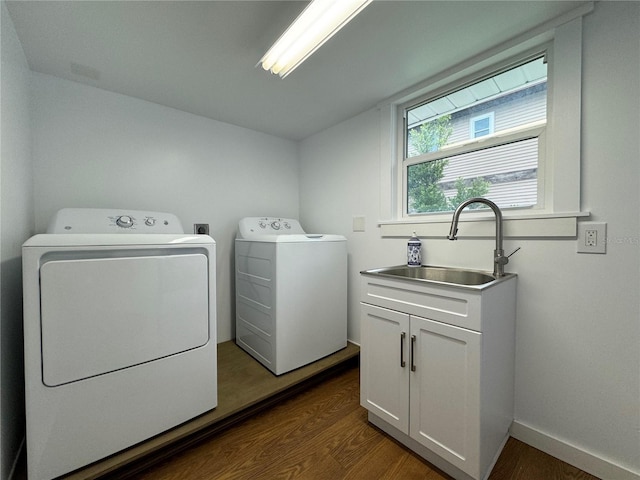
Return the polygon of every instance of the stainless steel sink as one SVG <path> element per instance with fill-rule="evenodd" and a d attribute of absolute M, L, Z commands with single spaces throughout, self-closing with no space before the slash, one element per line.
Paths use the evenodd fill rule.
<path fill-rule="evenodd" d="M 488 273 L 474 270 L 467 270 L 447 267 L 427 266 L 414 267 L 402 266 L 395 266 L 369 270 L 360 272 L 364 274 L 377 275 L 431 282 L 435 282 L 466 286 L 478 286 L 487 284 L 496 281 L 495 277 Z"/>

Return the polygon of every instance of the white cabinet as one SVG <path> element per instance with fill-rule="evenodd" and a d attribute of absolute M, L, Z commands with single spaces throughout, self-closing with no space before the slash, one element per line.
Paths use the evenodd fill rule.
<path fill-rule="evenodd" d="M 410 368 L 408 358 L 407 337 L 410 333 L 409 328 L 409 315 L 402 313 L 362 303 L 360 364 L 361 378 L 361 404 L 366 408 L 402 432 L 408 434 L 409 422 L 409 374 Z"/>
<path fill-rule="evenodd" d="M 482 479 L 488 475 L 506 440 L 513 413 L 513 379 L 516 276 L 511 276 L 486 288 L 457 288 L 407 280 L 392 280 L 363 274 L 363 297 L 361 323 L 361 405 L 369 409 L 369 420 L 457 479 Z"/>
<path fill-rule="evenodd" d="M 411 375 L 410 398 L 410 434 L 419 442 L 446 460 L 464 470 L 473 470 L 473 465 L 477 463 L 479 448 L 478 442 L 479 422 L 477 408 L 479 397 L 479 382 L 481 333 L 411 316 L 411 337 L 414 342 L 414 361 L 415 369 Z"/>

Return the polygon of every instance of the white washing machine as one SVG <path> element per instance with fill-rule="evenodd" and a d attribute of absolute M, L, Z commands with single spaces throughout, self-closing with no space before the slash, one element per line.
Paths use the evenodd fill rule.
<path fill-rule="evenodd" d="M 347 343 L 347 256 L 346 239 L 339 235 L 306 234 L 297 220 L 265 217 L 250 217 L 241 219 L 235 245 L 236 294 L 236 343 L 278 376 L 310 363 L 346 347 Z"/>
<path fill-rule="evenodd" d="M 51 479 L 96 461 L 169 429 L 217 406 L 215 241 L 205 235 L 186 235 L 177 217 L 167 213 L 93 209 L 62 209 L 53 219 L 47 233 L 33 236 L 23 246 L 24 325 L 27 450 L 28 478 L 32 480 Z"/>

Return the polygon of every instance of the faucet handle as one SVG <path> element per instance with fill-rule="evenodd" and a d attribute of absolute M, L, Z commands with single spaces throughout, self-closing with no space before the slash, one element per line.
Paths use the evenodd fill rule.
<path fill-rule="evenodd" d="M 503 266 L 509 263 L 509 258 L 519 250 L 521 249 L 521 247 L 517 247 L 516 249 L 509 254 L 508 255 L 504 255 L 501 251 L 496 250 L 495 253 L 494 261 L 497 265 L 501 265 Z"/>
<path fill-rule="evenodd" d="M 508 258 L 511 257 L 513 255 L 522 248 L 520 247 L 518 247 L 509 254 L 505 256 Z"/>

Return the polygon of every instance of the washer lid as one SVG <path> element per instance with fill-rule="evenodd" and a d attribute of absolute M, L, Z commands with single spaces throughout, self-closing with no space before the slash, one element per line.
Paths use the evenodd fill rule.
<path fill-rule="evenodd" d="M 346 238 L 340 235 L 330 234 L 290 234 L 278 235 L 266 234 L 264 235 L 257 235 L 247 239 L 238 237 L 236 240 L 242 242 L 256 242 L 279 243 L 301 243 L 324 242 L 335 242 L 346 241 Z"/>

